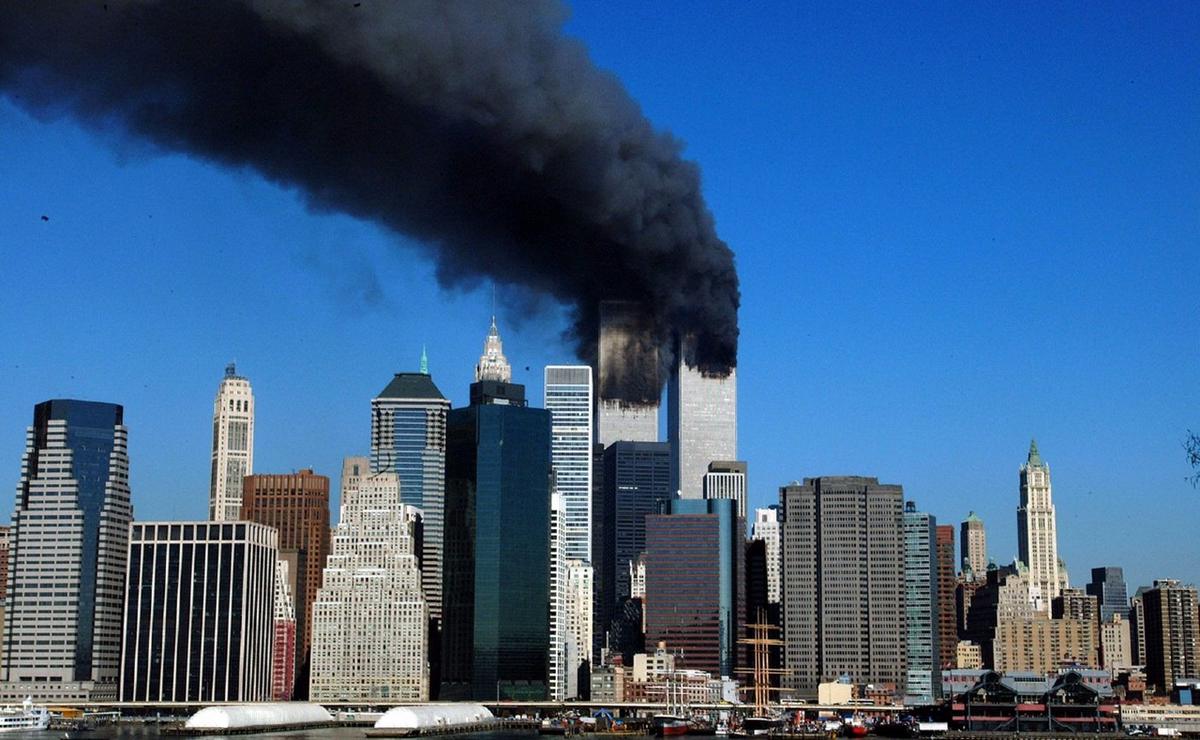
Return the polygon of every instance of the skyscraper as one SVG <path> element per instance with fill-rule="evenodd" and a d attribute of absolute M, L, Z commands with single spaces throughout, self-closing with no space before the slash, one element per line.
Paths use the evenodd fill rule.
<path fill-rule="evenodd" d="M 1169 696 L 1176 680 L 1200 676 L 1200 613 L 1198 609 L 1196 588 L 1173 579 L 1155 580 L 1153 587 L 1142 593 L 1142 605 L 1144 613 L 1145 667 L 1147 682 L 1160 694 Z"/>
<path fill-rule="evenodd" d="M 506 377 L 497 360 L 481 361 L 480 380 L 472 385 L 470 406 L 452 410 L 448 416 L 443 604 L 442 699 L 545 698 L 548 690 L 550 543 L 551 419 L 549 411 L 525 406 L 524 386 L 494 379 Z M 489 354 L 502 358 L 494 322 L 489 337 Z"/>
<path fill-rule="evenodd" d="M 744 560 L 744 520 L 737 516 L 736 502 L 730 499 L 671 501 L 671 513 L 646 516 L 646 600 L 645 609 L 646 643 L 665 642 L 670 650 L 676 651 L 676 663 L 681 668 L 705 670 L 716 676 L 733 677 L 737 664 L 737 641 L 740 637 L 745 605 Z"/>
<path fill-rule="evenodd" d="M 311 643 L 311 611 L 321 584 L 322 574 L 330 550 L 329 477 L 315 474 L 312 469 L 303 469 L 294 474 L 255 474 L 243 478 L 242 519 L 273 527 L 277 531 L 280 557 L 288 563 L 289 591 L 296 604 L 296 665 L 305 666 Z"/>
<path fill-rule="evenodd" d="M 619 301 L 604 301 L 599 306 L 600 320 L 597 359 L 597 442 L 606 446 L 618 441 L 657 442 L 659 438 L 658 426 L 661 385 L 659 366 L 659 352 L 648 315 L 637 302 Z"/>
<path fill-rule="evenodd" d="M 986 576 L 988 562 L 986 538 L 984 523 L 972 510 L 961 524 L 961 547 L 960 564 L 964 571 L 969 570 L 974 579 L 983 580 Z"/>
<path fill-rule="evenodd" d="M 511 383 L 511 366 L 503 352 L 502 341 L 499 334 L 495 316 L 491 320 L 491 325 L 485 340 L 484 350 L 475 369 L 475 381 L 493 381 L 501 383 Z"/>
<path fill-rule="evenodd" d="M 295 606 L 290 585 L 289 562 L 285 560 L 277 560 L 274 592 L 271 697 L 273 701 L 290 701 L 294 697 L 296 670 L 296 615 Z"/>
<path fill-rule="evenodd" d="M 938 578 L 936 558 L 936 519 L 930 514 L 917 511 L 915 502 L 905 502 L 903 518 L 904 544 L 904 597 L 906 620 L 906 703 L 930 705 L 940 693 L 940 662 L 939 646 L 940 626 L 935 621 L 938 611 Z"/>
<path fill-rule="evenodd" d="M 550 605 L 549 624 L 550 631 L 549 660 L 549 698 L 553 701 L 563 701 L 567 696 L 567 644 L 572 638 L 567 632 L 567 571 L 565 545 L 565 508 L 561 494 L 552 491 L 550 511 L 550 567 L 549 590 Z"/>
<path fill-rule="evenodd" d="M 620 442 L 612 443 L 603 453 L 603 492 L 600 519 L 597 526 L 597 559 L 594 563 L 597 601 L 595 631 L 601 633 L 608 630 L 622 600 L 631 596 L 629 566 L 646 548 L 646 515 L 667 512 L 671 497 L 669 444 L 659 442 Z"/>
<path fill-rule="evenodd" d="M 174 522 L 135 522 L 131 528 L 121 663 L 120 700 L 124 702 L 250 702 L 271 700 L 273 685 L 274 600 L 278 551 L 276 530 L 253 522 Z"/>
<path fill-rule="evenodd" d="M 593 408 L 591 367 L 585 366 L 546 366 L 544 378 L 544 407 L 551 415 L 551 457 L 556 479 L 558 493 L 562 495 L 565 509 L 565 546 L 567 558 L 586 562 L 591 560 L 591 511 Z"/>
<path fill-rule="evenodd" d="M 736 370 L 732 368 L 727 376 L 709 375 L 687 364 L 694 354 L 693 340 L 687 339 L 680 342 L 669 385 L 668 432 L 672 457 L 672 488 L 683 498 L 703 498 L 703 477 L 712 461 L 737 460 L 737 393 Z"/>
<path fill-rule="evenodd" d="M 1091 582 L 1086 585 L 1086 592 L 1098 598 L 1100 613 L 1100 622 L 1111 622 L 1114 614 L 1119 614 L 1123 619 L 1128 620 L 1129 612 L 1129 604 L 1127 591 L 1122 568 L 1109 566 L 1091 569 Z"/>
<path fill-rule="evenodd" d="M 902 691 L 906 673 L 905 590 L 902 487 L 882 484 L 874 477 L 819 477 L 790 484 L 781 488 L 785 662 L 787 671 L 782 686 L 802 698 L 815 699 L 819 682 L 847 675 L 856 683 L 884 683 Z"/>
<path fill-rule="evenodd" d="M 419 553 L 422 571 L 422 585 L 432 619 L 440 619 L 442 578 L 444 498 L 446 458 L 446 420 L 451 404 L 440 392 L 427 371 L 427 361 L 423 352 L 421 362 L 422 372 L 397 374 L 371 403 L 371 472 L 393 471 L 399 477 L 402 502 L 419 510 L 422 518 L 422 534 Z M 504 358 L 497 348 L 497 358 Z"/>
<path fill-rule="evenodd" d="M 27 695 L 49 700 L 115 700 L 118 684 L 125 578 L 131 517 L 127 434 L 120 405 L 85 401 L 56 399 L 37 404 L 26 438 L 11 535 L 4 643 L 3 697 L 19 701 Z"/>
<path fill-rule="evenodd" d="M 747 479 L 748 467 L 745 461 L 714 461 L 709 463 L 707 472 L 703 475 L 702 486 L 702 499 L 731 499 L 735 501 L 739 517 L 744 520 L 747 515 Z"/>
<path fill-rule="evenodd" d="M 401 481 L 395 472 L 380 472 L 357 478 L 344 476 L 339 519 L 313 612 L 310 698 L 314 701 L 417 702 L 429 699 L 428 605 L 422 591 L 414 532 L 419 518 L 414 508 L 401 502 Z"/>
<path fill-rule="evenodd" d="M 1035 440 L 1031 443 L 1026 463 L 1020 469 L 1020 504 L 1018 510 L 1018 529 L 1019 559 L 1029 567 L 1031 595 L 1038 610 L 1048 610 L 1050 603 L 1068 585 L 1065 568 L 1058 557 L 1055 508 L 1052 501 L 1050 467 L 1041 459 Z"/>
<path fill-rule="evenodd" d="M 227 367 L 214 402 L 211 481 L 210 488 L 209 518 L 214 521 L 237 521 L 240 517 L 243 477 L 253 473 L 254 421 L 254 397 L 248 378 L 237 375 L 235 365 L 231 362 Z"/>
<path fill-rule="evenodd" d="M 752 540 L 762 540 L 765 544 L 765 561 L 767 584 L 767 601 L 776 604 L 781 603 L 782 596 L 781 579 L 781 542 L 780 509 L 778 505 L 773 505 L 766 508 L 755 509 L 755 515 L 751 535 Z"/>
<path fill-rule="evenodd" d="M 940 664 L 942 668 L 956 668 L 957 623 L 956 592 L 957 584 L 955 562 L 955 528 L 951 525 L 938 525 L 936 529 L 937 614 L 936 618 Z"/>

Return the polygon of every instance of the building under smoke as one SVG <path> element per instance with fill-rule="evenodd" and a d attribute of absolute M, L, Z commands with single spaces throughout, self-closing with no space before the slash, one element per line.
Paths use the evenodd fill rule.
<path fill-rule="evenodd" d="M 710 462 L 737 460 L 737 398 L 736 369 L 731 367 L 725 375 L 704 372 L 695 361 L 695 340 L 687 337 L 679 345 L 673 365 L 668 393 L 668 434 L 672 458 L 672 488 L 684 499 L 698 499 L 703 497 L 703 481 Z"/>
<path fill-rule="evenodd" d="M 606 446 L 618 441 L 657 442 L 661 391 L 660 354 L 652 323 L 641 304 L 628 301 L 605 301 L 600 304 L 599 336 L 597 358 L 598 393 L 597 398 L 597 441 Z"/>

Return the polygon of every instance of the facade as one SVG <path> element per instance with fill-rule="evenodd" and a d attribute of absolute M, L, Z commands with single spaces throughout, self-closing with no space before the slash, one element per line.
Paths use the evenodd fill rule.
<path fill-rule="evenodd" d="M 1121 567 L 1108 567 L 1092 568 L 1091 573 L 1092 581 L 1086 585 L 1086 593 L 1096 597 L 1099 603 L 1100 617 L 1101 622 L 1111 622 L 1114 615 L 1119 614 L 1124 620 L 1128 621 L 1129 615 L 1129 604 L 1126 586 Z"/>
<path fill-rule="evenodd" d="M 942 669 L 957 667 L 955 646 L 958 641 L 957 614 L 955 593 L 957 584 L 955 572 L 955 528 L 951 525 L 938 525 L 935 532 L 937 593 L 937 607 L 936 618 L 940 663 Z"/>
<path fill-rule="evenodd" d="M 1110 621 L 1100 623 L 1100 663 L 1102 668 L 1115 672 L 1133 667 L 1130 622 L 1122 618 L 1119 613 L 1115 613 Z"/>
<path fill-rule="evenodd" d="M 1020 504 L 1018 510 L 1018 531 L 1019 559 L 1029 567 L 1031 595 L 1038 610 L 1048 612 L 1051 601 L 1068 585 L 1065 569 L 1058 556 L 1055 508 L 1052 499 L 1050 468 L 1041 458 L 1035 441 L 1031 441 L 1027 461 L 1020 469 Z"/>
<path fill-rule="evenodd" d="M 550 545 L 551 417 L 548 411 L 526 407 L 522 385 L 483 380 L 472 385 L 472 405 L 450 411 L 448 419 L 442 668 L 440 699 L 450 700 L 510 698 L 525 700 L 545 698 L 548 694 Z"/>
<path fill-rule="evenodd" d="M 293 698 L 295 685 L 297 644 L 295 607 L 290 588 L 289 563 L 285 560 L 276 560 L 276 570 L 273 615 L 273 640 L 272 651 L 271 696 L 272 701 L 289 701 Z"/>
<path fill-rule="evenodd" d="M 1029 618 L 1001 619 L 995 629 L 990 667 L 997 671 L 1030 671 L 1046 675 L 1056 671 L 1064 664 L 1091 667 L 1098 665 L 1093 625 L 1076 619 L 1053 619 L 1039 611 Z"/>
<path fill-rule="evenodd" d="M 571 690 L 568 662 L 569 645 L 573 645 L 575 640 L 568 623 L 569 598 L 568 587 L 568 563 L 565 551 L 565 509 L 561 495 L 556 492 L 551 494 L 550 526 L 550 574 L 549 587 L 550 601 L 549 696 L 552 701 L 561 701 L 574 694 Z"/>
<path fill-rule="evenodd" d="M 35 405 L 33 425 L 28 428 L 10 536 L 4 642 L 3 684 L 0 688 L 0 701 L 20 701 L 30 695 L 36 699 L 115 700 L 119 675 L 125 579 L 131 512 L 127 436 L 121 405 L 58 398 Z"/>
<path fill-rule="evenodd" d="M 933 703 L 940 688 L 940 664 L 938 612 L 938 575 L 936 557 L 936 518 L 929 514 L 917 511 L 915 502 L 906 502 L 903 517 L 904 551 L 904 591 L 906 638 L 906 658 L 905 703 L 929 705 Z"/>
<path fill-rule="evenodd" d="M 592 520 L 591 502 L 592 482 L 593 410 L 592 372 L 590 366 L 546 366 L 544 377 L 544 408 L 551 413 L 551 457 L 558 492 L 563 498 L 566 522 L 565 539 L 566 557 L 577 561 L 591 561 Z"/>
<path fill-rule="evenodd" d="M 1091 627 L 1093 634 L 1093 642 L 1099 650 L 1099 632 L 1100 628 L 1099 603 L 1095 596 L 1085 593 L 1084 589 L 1076 588 L 1064 588 L 1060 593 L 1051 603 L 1051 616 L 1056 619 L 1068 618 L 1077 620 Z M 1097 661 L 1091 665 L 1100 665 Z"/>
<path fill-rule="evenodd" d="M 402 502 L 421 511 L 422 525 L 419 553 L 422 571 L 422 586 L 432 618 L 440 620 L 444 529 L 443 519 L 446 455 L 446 426 L 450 403 L 441 393 L 428 373 L 427 360 L 423 354 L 420 373 L 396 373 L 391 381 L 371 402 L 371 472 L 394 472 L 399 477 Z M 480 364 L 491 361 L 486 353 Z"/>
<path fill-rule="evenodd" d="M 1145 611 L 1143 597 L 1149 587 L 1142 586 L 1138 588 L 1134 596 L 1130 598 L 1130 622 L 1131 648 L 1134 664 L 1138 666 L 1145 666 L 1146 658 Z"/>
<path fill-rule="evenodd" d="M 981 579 L 985 577 L 988 563 L 986 533 L 983 521 L 972 510 L 961 524 L 961 566 L 964 572 L 969 571 L 977 578 Z"/>
<path fill-rule="evenodd" d="M 8 565 L 11 536 L 11 527 L 6 525 L 0 525 L 0 666 L 4 666 L 4 646 L 5 604 L 7 597 L 8 571 Z"/>
<path fill-rule="evenodd" d="M 874 477 L 821 477 L 790 484 L 781 488 L 785 662 L 784 689 L 800 698 L 815 699 L 819 683 L 846 675 L 854 682 L 903 686 L 906 674 L 906 640 L 904 602 L 903 492 L 900 486 L 880 484 Z"/>
<path fill-rule="evenodd" d="M 234 521 L 239 520 L 243 477 L 253 473 L 254 419 L 255 412 L 253 391 L 247 378 L 237 375 L 235 365 L 231 363 L 227 366 L 214 403 L 209 512 L 209 518 L 214 521 Z"/>
<path fill-rule="evenodd" d="M 731 369 L 727 376 L 710 375 L 688 364 L 694 353 L 693 340 L 685 339 L 678 344 L 677 359 L 672 369 L 668 394 L 668 436 L 672 457 L 672 489 L 682 498 L 698 499 L 703 497 L 703 479 L 711 461 L 737 460 L 737 386 L 736 369 Z"/>
<path fill-rule="evenodd" d="M 296 666 L 305 665 L 311 644 L 311 614 L 321 582 L 322 574 L 330 549 L 329 478 L 315 473 L 310 468 L 289 474 L 254 474 L 244 478 L 241 511 L 242 519 L 273 527 L 278 531 L 278 544 L 282 558 L 288 563 L 289 589 L 299 607 L 295 610 L 296 648 Z"/>
<path fill-rule="evenodd" d="M 744 520 L 747 516 L 747 479 L 748 467 L 745 461 L 714 461 L 708 464 L 708 470 L 703 476 L 702 489 L 704 499 L 733 499 L 737 504 L 738 516 Z"/>
<path fill-rule="evenodd" d="M 781 579 L 781 542 L 780 509 L 776 504 L 765 508 L 755 509 L 750 539 L 763 541 L 765 550 L 767 589 L 767 602 L 778 604 L 782 601 Z"/>
<path fill-rule="evenodd" d="M 429 659 L 428 606 L 422 590 L 415 535 L 419 517 L 416 509 L 401 502 L 401 481 L 395 472 L 378 472 L 359 477 L 343 478 L 339 519 L 313 611 L 309 694 L 311 701 L 418 702 L 429 700 Z"/>
<path fill-rule="evenodd" d="M 951 670 L 963 669 L 970 670 L 977 670 L 983 668 L 983 662 L 982 653 L 979 645 L 969 641 L 962 640 L 957 643 L 956 654 L 956 668 Z"/>
<path fill-rule="evenodd" d="M 735 676 L 744 602 L 744 521 L 736 514 L 736 502 L 728 499 L 706 500 L 679 500 L 672 501 L 671 514 L 646 516 L 646 585 L 645 622 L 647 643 L 665 643 L 678 653 L 678 667 L 706 671 L 715 676 Z"/>
<path fill-rule="evenodd" d="M 599 340 L 597 351 L 597 384 L 596 441 L 604 447 L 620 441 L 653 443 L 659 441 L 659 412 L 662 384 L 659 367 L 659 353 L 652 324 L 647 312 L 637 302 L 605 301 L 600 304 Z"/>
<path fill-rule="evenodd" d="M 622 600 L 631 597 L 630 567 L 646 549 L 646 515 L 666 513 L 672 496 L 669 447 L 668 443 L 619 441 L 609 445 L 603 452 L 601 504 L 596 510 L 598 517 L 594 566 L 596 586 L 595 632 L 602 634 L 608 630 Z"/>
<path fill-rule="evenodd" d="M 130 529 L 121 665 L 120 698 L 122 702 L 251 702 L 271 700 L 273 691 L 273 649 L 275 638 L 275 606 L 278 536 L 273 528 L 250 522 L 135 522 Z"/>
<path fill-rule="evenodd" d="M 742 637 L 752 639 L 766 637 L 777 642 L 782 635 L 782 613 L 779 601 L 770 599 L 770 559 L 767 539 L 752 538 L 746 543 L 744 568 L 745 574 L 745 598 L 746 604 L 744 633 Z M 771 644 L 766 647 L 766 667 L 771 671 L 767 677 L 767 685 L 775 689 L 779 689 L 779 676 L 783 668 L 782 657 L 783 653 L 781 644 Z M 746 642 L 742 647 L 742 666 L 749 667 L 756 666 L 755 645 Z M 743 681 L 754 687 L 753 676 L 742 676 Z M 768 512 L 773 516 L 776 509 L 758 509 L 755 513 Z M 769 625 L 767 629 L 757 629 L 751 625 Z"/>
<path fill-rule="evenodd" d="M 1176 682 L 1200 676 L 1200 627 L 1196 588 L 1173 579 L 1155 580 L 1153 587 L 1142 593 L 1142 607 L 1144 612 L 1145 656 L 1145 671 L 1148 684 L 1152 685 L 1158 694 L 1169 695 Z"/>
<path fill-rule="evenodd" d="M 586 662 L 590 665 L 591 649 L 593 643 L 592 624 L 594 609 L 594 586 L 593 569 L 586 561 L 568 560 L 566 564 L 565 605 L 566 632 L 569 638 L 566 648 L 568 679 L 569 696 L 579 697 L 582 686 L 577 684 L 582 664 Z"/>

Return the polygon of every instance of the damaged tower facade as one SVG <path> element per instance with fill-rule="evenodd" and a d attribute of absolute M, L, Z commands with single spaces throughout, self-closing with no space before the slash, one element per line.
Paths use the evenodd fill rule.
<path fill-rule="evenodd" d="M 628 301 L 605 301 L 600 303 L 600 322 L 597 361 L 597 397 L 596 442 L 606 446 L 618 441 L 657 442 L 661 385 L 659 353 L 651 320 L 640 303 Z"/>

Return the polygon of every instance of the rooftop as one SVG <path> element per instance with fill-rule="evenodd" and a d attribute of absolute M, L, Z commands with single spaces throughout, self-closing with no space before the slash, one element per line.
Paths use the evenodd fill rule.
<path fill-rule="evenodd" d="M 445 400 L 443 396 L 428 374 L 419 373 L 396 373 L 390 383 L 378 394 L 377 398 L 416 399 L 434 399 Z"/>

